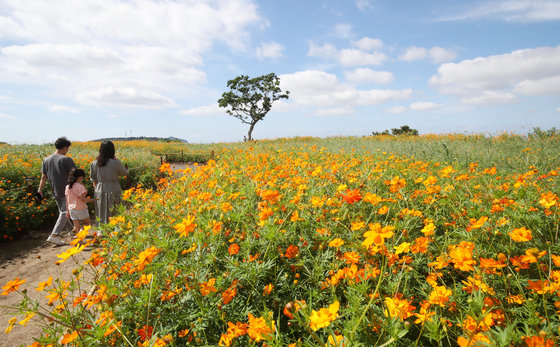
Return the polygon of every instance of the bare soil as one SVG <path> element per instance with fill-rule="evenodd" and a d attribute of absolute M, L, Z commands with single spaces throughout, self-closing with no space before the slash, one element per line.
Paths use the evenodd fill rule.
<path fill-rule="evenodd" d="M 26 238 L 0 243 L 0 286 L 4 286 L 8 282 L 18 277 L 27 281 L 20 287 L 20 291 L 26 288 L 28 296 L 33 299 L 39 300 L 44 306 L 48 300 L 44 298 L 47 292 L 39 292 L 35 290 L 40 282 L 46 281 L 50 276 L 67 280 L 72 276 L 72 270 L 88 258 L 94 248 L 86 247 L 83 251 L 59 265 L 54 264 L 59 259 L 56 255 L 63 252 L 72 246 L 57 246 L 45 241 L 50 233 L 50 229 L 31 233 Z M 33 342 L 33 338 L 41 335 L 40 320 L 36 315 L 25 328 L 16 323 L 12 330 L 8 335 L 4 331 L 8 324 L 8 320 L 15 316 L 20 322 L 25 316 L 21 314 L 16 314 L 17 310 L 9 307 L 17 307 L 22 298 L 18 293 L 13 292 L 8 295 L 0 295 L 0 347 L 27 346 Z M 67 237 L 66 241 L 71 241 L 71 237 Z"/>

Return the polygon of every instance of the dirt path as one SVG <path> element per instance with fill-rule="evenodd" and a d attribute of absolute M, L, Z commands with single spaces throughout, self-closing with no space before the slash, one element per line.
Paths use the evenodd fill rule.
<path fill-rule="evenodd" d="M 27 288 L 28 295 L 33 299 L 38 299 L 42 304 L 46 304 L 45 292 L 39 292 L 35 290 L 40 282 L 47 280 L 50 276 L 67 280 L 72 276 L 72 270 L 78 266 L 77 261 L 81 263 L 88 258 L 94 248 L 88 247 L 82 252 L 74 256 L 76 261 L 70 259 L 59 265 L 54 264 L 59 259 L 55 256 L 73 246 L 56 246 L 45 241 L 51 231 L 34 232 L 29 238 L 0 243 L 0 286 L 4 286 L 8 282 L 18 277 L 27 280 L 19 289 Z M 33 337 L 41 335 L 41 329 L 38 325 L 39 321 L 36 315 L 27 326 L 23 327 L 16 323 L 9 335 L 4 332 L 10 318 L 17 316 L 18 322 L 23 319 L 24 315 L 14 315 L 15 311 L 6 307 L 17 306 L 23 297 L 14 292 L 7 295 L 0 295 L 0 347 L 27 346 L 33 342 Z"/>

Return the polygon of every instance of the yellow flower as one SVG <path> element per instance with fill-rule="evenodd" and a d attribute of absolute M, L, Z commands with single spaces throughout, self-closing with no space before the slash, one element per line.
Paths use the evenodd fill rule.
<path fill-rule="evenodd" d="M 187 216 L 187 218 L 184 218 L 181 223 L 178 224 L 173 227 L 177 230 L 175 231 L 181 235 L 179 236 L 185 237 L 196 228 L 197 224 L 195 222 L 194 224 L 195 217 L 193 216 Z"/>
<path fill-rule="evenodd" d="M 56 264 L 60 264 L 62 263 L 72 256 L 82 251 L 85 247 L 85 245 L 76 245 L 76 246 L 69 249 L 62 253 L 56 256 L 62 260 L 57 261 Z"/>
<path fill-rule="evenodd" d="M 384 244 L 384 240 L 393 236 L 394 227 L 388 226 L 382 228 L 378 222 L 374 224 L 369 224 L 369 230 L 364 233 L 365 240 L 361 244 L 368 247 L 374 244 L 380 246 Z"/>
<path fill-rule="evenodd" d="M 318 311 L 313 310 L 309 318 L 311 323 L 309 323 L 310 327 L 314 332 L 321 328 L 329 326 L 331 322 L 335 320 L 338 316 L 339 305 L 340 307 L 339 301 L 336 301 L 327 308 L 322 308 Z"/>
<path fill-rule="evenodd" d="M 31 312 L 27 312 L 24 319 L 18 323 L 21 324 L 19 325 L 26 326 L 32 317 L 35 316 L 35 313 Z"/>
<path fill-rule="evenodd" d="M 328 246 L 331 247 L 338 248 L 344 244 L 344 242 L 343 240 L 339 238 L 336 238 L 334 239 L 328 243 Z"/>
<path fill-rule="evenodd" d="M 21 284 L 25 283 L 26 280 L 24 279 L 20 280 L 19 277 L 15 277 L 17 278 L 9 282 L 4 286 L 1 288 L 5 290 L 0 294 L 3 295 L 7 295 L 11 292 L 15 291 L 16 290 L 20 287 Z"/>
<path fill-rule="evenodd" d="M 532 232 L 524 227 L 520 227 L 522 228 L 517 228 L 511 231 L 509 234 L 512 240 L 518 242 L 527 242 L 531 240 L 532 240 Z"/>
<path fill-rule="evenodd" d="M 249 321 L 247 329 L 247 333 L 256 343 L 264 339 L 268 339 L 268 338 L 274 331 L 274 321 L 272 321 L 271 328 L 268 325 L 266 321 L 263 317 L 255 318 L 250 312 L 248 315 Z"/>
<path fill-rule="evenodd" d="M 410 245 L 412 245 L 408 242 L 403 242 L 403 243 L 395 247 L 395 254 L 408 253 L 410 250 Z"/>

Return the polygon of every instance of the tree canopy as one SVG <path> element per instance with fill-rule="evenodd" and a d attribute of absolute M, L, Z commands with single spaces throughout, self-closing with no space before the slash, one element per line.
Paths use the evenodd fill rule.
<path fill-rule="evenodd" d="M 283 92 L 280 87 L 280 78 L 273 73 L 253 78 L 243 75 L 237 77 L 227 82 L 227 85 L 230 90 L 223 93 L 221 98 L 218 101 L 219 107 L 224 107 L 229 115 L 239 119 L 244 123 L 249 125 L 247 140 L 252 140 L 252 134 L 254 127 L 258 121 L 262 120 L 271 109 L 273 102 L 282 99 L 289 99 L 289 91 Z"/>

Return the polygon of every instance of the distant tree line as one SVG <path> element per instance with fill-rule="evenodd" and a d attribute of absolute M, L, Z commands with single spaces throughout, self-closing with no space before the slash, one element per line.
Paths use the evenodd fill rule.
<path fill-rule="evenodd" d="M 151 141 L 172 142 L 177 142 L 188 143 L 188 141 L 183 139 L 172 137 L 163 138 L 159 137 L 151 137 L 141 136 L 139 137 L 119 137 L 105 138 L 92 140 L 90 140 L 94 142 L 111 141 L 129 141 L 140 140 Z"/>
<path fill-rule="evenodd" d="M 372 132 L 373 137 L 374 136 L 387 135 L 396 135 L 394 136 L 401 135 L 416 136 L 419 134 L 418 130 L 410 128 L 408 125 L 404 125 L 399 128 L 393 128 L 391 129 L 391 133 L 389 133 L 389 130 L 385 130 L 382 132 Z"/>

